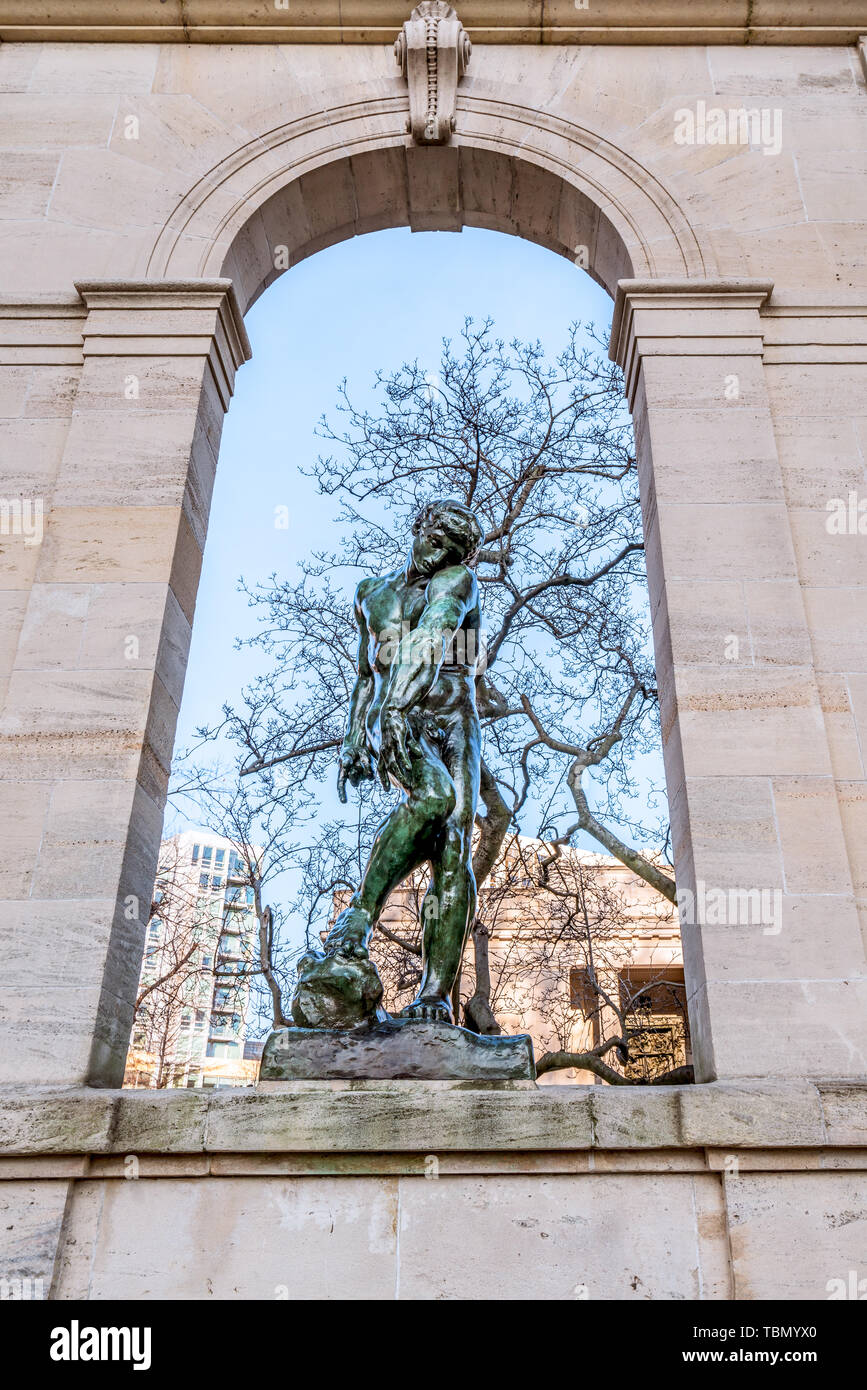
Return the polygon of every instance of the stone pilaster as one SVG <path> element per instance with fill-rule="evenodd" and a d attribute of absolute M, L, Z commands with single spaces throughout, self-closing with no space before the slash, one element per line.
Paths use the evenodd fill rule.
<path fill-rule="evenodd" d="M 33 566 L 0 727 L 7 793 L 16 807 L 15 873 L 6 877 L 0 919 L 6 967 L 0 991 L 0 1051 L 3 1080 L 118 1085 L 122 1076 L 157 853 L 174 732 L 181 694 L 221 427 L 237 366 L 249 356 L 249 346 L 229 280 L 199 282 L 82 284 L 77 287 L 87 312 L 81 332 L 82 363 Z"/>
<path fill-rule="evenodd" d="M 636 430 L 663 732 L 697 1079 L 861 1075 L 867 1058 L 865 961 L 813 657 L 813 635 L 805 609 L 765 377 L 763 317 L 772 286 L 758 282 L 622 282 L 612 332 L 612 354 L 624 369 Z"/>

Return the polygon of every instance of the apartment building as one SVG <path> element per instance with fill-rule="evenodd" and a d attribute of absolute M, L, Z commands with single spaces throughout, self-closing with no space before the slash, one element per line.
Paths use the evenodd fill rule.
<path fill-rule="evenodd" d="M 124 1082 L 128 1086 L 203 1088 L 251 1085 L 255 1082 L 262 1043 L 247 1038 L 250 1015 L 250 970 L 256 959 L 258 926 L 247 860 L 257 853 L 205 830 L 187 830 L 162 842 L 139 988 L 138 1003 Z"/>

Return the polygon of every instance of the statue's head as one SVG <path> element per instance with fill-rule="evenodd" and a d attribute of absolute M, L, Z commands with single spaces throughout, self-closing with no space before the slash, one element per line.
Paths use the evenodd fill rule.
<path fill-rule="evenodd" d="M 429 575 L 449 565 L 469 562 L 481 546 L 484 533 L 481 524 L 469 507 L 459 501 L 447 500 L 435 500 L 423 507 L 414 520 L 412 527 L 413 541 L 412 552 L 413 567 L 422 575 Z"/>

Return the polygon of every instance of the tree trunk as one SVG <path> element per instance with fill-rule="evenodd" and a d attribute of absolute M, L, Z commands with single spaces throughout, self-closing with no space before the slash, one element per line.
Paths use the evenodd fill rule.
<path fill-rule="evenodd" d="M 269 906 L 261 904 L 260 884 L 254 883 L 255 908 L 259 926 L 259 965 L 268 986 L 272 1001 L 273 1024 L 275 1028 L 289 1025 L 291 1021 L 284 1016 L 282 1005 L 282 991 L 273 969 L 272 958 L 273 926 L 272 910 Z"/>
<path fill-rule="evenodd" d="M 627 867 L 640 877 L 670 902 L 676 904 L 676 885 L 672 879 L 638 851 L 627 845 L 597 819 L 591 811 L 581 784 L 581 774 L 585 768 L 576 760 L 567 777 L 579 815 L 579 827 L 592 836 Z"/>
<path fill-rule="evenodd" d="M 473 871 L 478 889 L 490 873 L 498 857 L 509 826 L 510 812 L 497 787 L 496 780 L 483 760 L 481 764 L 480 798 L 485 807 L 486 815 L 478 818 L 480 836 L 473 859 Z M 489 931 L 479 918 L 475 918 L 472 930 L 475 966 L 475 992 L 465 1007 L 463 1021 L 471 1030 L 484 1035 L 499 1035 L 502 1031 L 492 1011 L 490 1001 L 491 982 L 489 956 Z"/>
<path fill-rule="evenodd" d="M 503 1032 L 493 1013 L 490 1003 L 491 982 L 489 952 L 489 930 L 484 922 L 476 918 L 472 931 L 475 959 L 475 976 L 476 986 L 474 994 L 467 1002 L 464 1012 L 464 1021 L 474 1032 L 484 1035 L 498 1035 Z"/>

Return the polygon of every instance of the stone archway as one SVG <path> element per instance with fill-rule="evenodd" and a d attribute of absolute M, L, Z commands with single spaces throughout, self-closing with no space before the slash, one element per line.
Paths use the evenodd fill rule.
<path fill-rule="evenodd" d="M 798 584 L 763 365 L 769 281 L 718 277 L 712 245 L 657 175 L 599 132 L 524 105 L 507 88 L 490 97 L 478 84 L 458 98 L 458 131 L 451 145 L 417 148 L 406 139 L 404 97 L 380 85 L 263 131 L 212 166 L 177 202 L 153 236 L 145 280 L 79 282 L 83 363 L 46 546 L 37 575 L 62 585 L 109 570 L 119 580 L 111 595 L 112 622 L 144 624 L 153 635 L 152 654 L 133 673 L 121 668 L 85 702 L 93 730 L 74 737 L 75 766 L 93 766 L 96 729 L 108 739 L 112 813 L 104 857 L 115 892 L 93 908 L 84 987 L 71 993 L 70 1043 L 60 1062 L 37 1027 L 21 1044 L 29 1080 L 57 1079 L 116 1085 L 122 1074 L 144 928 L 141 917 L 151 886 L 220 433 L 235 370 L 249 354 L 242 312 L 284 268 L 344 237 L 386 226 L 454 230 L 474 224 L 526 237 L 583 265 L 616 299 L 611 351 L 624 368 L 636 433 L 678 883 L 700 901 L 701 885 L 744 890 L 781 887 L 773 865 L 755 870 L 751 847 L 776 837 L 776 810 L 766 788 L 781 745 L 798 740 L 802 763 L 832 788 L 816 678 L 796 662 L 782 696 L 775 692 L 776 671 L 733 673 L 718 659 L 696 659 L 696 594 L 719 579 L 718 528 L 729 528 L 743 573 Z M 757 973 L 754 952 L 688 919 L 682 933 L 698 1079 L 840 1070 L 859 1064 L 844 1031 L 820 1064 L 809 1041 L 812 1005 L 799 980 L 789 980 L 786 954 L 768 951 Z M 106 410 L 106 401 L 128 377 L 161 402 L 157 414 Z M 837 948 L 856 965 L 863 959 L 850 883 Z M 797 651 L 810 646 L 805 613 L 794 596 L 789 626 Z M 785 1040 L 771 1060 L 763 1037 L 769 1016 L 783 1018 Z M 62 937 L 81 909 L 74 893 L 51 927 Z M 61 781 L 69 778 L 61 732 L 51 745 Z M 12 703 L 6 728 L 29 732 L 28 717 Z M 131 469 L 119 482 L 111 468 L 118 454 Z M 723 385 L 732 378 L 740 385 L 734 404 Z M 90 788 L 80 796 L 85 823 Z M 133 487 L 137 507 L 122 504 Z"/>
<path fill-rule="evenodd" d="M 410 146 L 391 44 L 411 5 L 272 5 L 84 0 L 58 19 L 56 3 L 0 4 L 4 174 L 0 258 L 13 294 L 0 297 L 0 426 L 10 459 L 0 551 L 6 855 L 2 864 L 0 1026 L 7 1273 L 43 1279 L 52 1297 L 304 1296 L 400 1296 L 523 1297 L 827 1298 L 864 1259 L 853 1210 L 863 1203 L 867 884 L 867 647 L 863 538 L 867 286 L 863 157 L 865 42 L 844 0 L 827 0 L 821 27 L 751 6 L 719 0 L 708 19 L 671 0 L 546 4 L 468 0 L 460 15 L 477 50 L 457 93 L 455 137 L 444 147 Z M 635 423 L 677 876 L 696 908 L 682 933 L 699 1087 L 480 1092 L 389 1084 L 380 1096 L 324 1088 L 285 1095 L 116 1092 L 123 1069 L 222 422 L 237 368 L 249 355 L 242 313 L 279 271 L 273 250 L 285 244 L 287 265 L 346 235 L 407 223 L 411 227 L 493 226 L 576 258 L 616 297 L 611 348 L 623 368 Z M 678 143 L 677 113 L 720 104 L 736 116 L 768 101 L 783 123 L 778 153 L 755 141 Z M 722 889 L 726 909 L 759 889 L 774 895 L 768 922 L 711 915 Z M 10 502 L 45 501 L 44 536 L 9 535 Z M 525 1220 L 529 1204 L 551 1219 L 549 1260 Z M 290 1209 L 299 1216 L 288 1242 L 273 1236 Z M 448 1182 L 420 1179 L 438 1153 Z M 177 1261 L 177 1230 L 194 1232 Z M 830 500 L 844 529 L 826 528 Z M 233 1229 L 230 1257 L 214 1240 Z"/>
<path fill-rule="evenodd" d="M 478 97 L 460 100 L 460 135 L 448 147 L 419 149 L 405 138 L 403 102 L 388 98 L 330 108 L 326 123 L 309 118 L 280 127 L 239 149 L 212 170 L 183 198 L 158 234 L 147 270 L 166 290 L 174 283 L 203 286 L 213 274 L 228 279 L 243 313 L 284 270 L 338 240 L 391 226 L 459 232 L 464 225 L 483 227 L 533 240 L 585 270 L 612 295 L 637 271 L 650 280 L 702 278 L 714 260 L 663 183 L 598 133 L 551 118 L 541 121 L 528 108 Z M 663 646 L 657 659 L 669 664 L 671 656 Z"/>
<path fill-rule="evenodd" d="M 408 225 L 414 230 L 460 231 L 463 225 L 489 228 L 529 239 L 575 261 L 614 296 L 621 278 L 712 278 L 718 273 L 712 246 L 699 236 L 678 203 L 656 176 L 600 133 L 519 105 L 477 95 L 458 98 L 459 134 L 448 147 L 418 148 L 406 140 L 404 101 L 392 96 L 330 107 L 326 119 L 310 116 L 283 125 L 242 147 L 207 173 L 176 207 L 161 230 L 148 261 L 148 279 L 184 279 L 225 275 L 232 279 L 244 312 L 278 273 L 337 240 L 381 228 Z M 275 268 L 275 248 L 285 248 L 284 263 Z"/>

